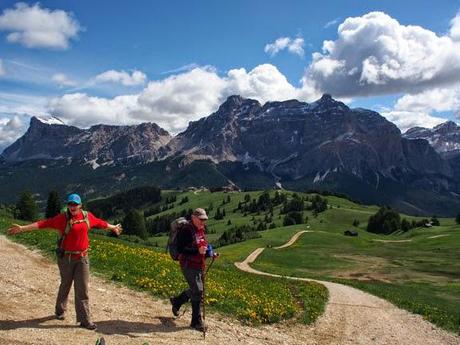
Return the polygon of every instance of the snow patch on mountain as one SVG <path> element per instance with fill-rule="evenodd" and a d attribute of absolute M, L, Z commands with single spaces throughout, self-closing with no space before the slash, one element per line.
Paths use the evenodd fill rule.
<path fill-rule="evenodd" d="M 49 125 L 65 125 L 65 123 L 61 120 L 58 118 L 53 116 L 45 117 L 40 117 L 36 116 L 37 120 L 38 120 L 43 123 Z"/>

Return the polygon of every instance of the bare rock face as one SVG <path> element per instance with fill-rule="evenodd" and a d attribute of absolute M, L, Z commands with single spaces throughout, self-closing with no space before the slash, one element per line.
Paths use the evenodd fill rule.
<path fill-rule="evenodd" d="M 209 187 L 224 186 L 233 180 L 245 188 L 265 188 L 276 185 L 296 190 L 319 189 L 343 193 L 363 202 L 393 205 L 401 210 L 415 214 L 454 214 L 460 206 L 460 153 L 460 129 L 453 123 L 446 123 L 431 130 L 419 128 L 410 130 L 403 136 L 398 128 L 378 113 L 364 109 L 353 109 L 327 95 L 323 95 L 318 101 L 309 103 L 292 100 L 262 104 L 257 101 L 231 95 L 213 114 L 190 123 L 187 129 L 173 138 L 156 124 L 146 123 L 134 126 L 120 126 L 98 125 L 85 130 L 55 122 L 47 122 L 34 117 L 26 134 L 5 150 L 0 158 L 0 168 L 12 162 L 22 162 L 35 159 L 66 159 L 79 166 L 80 162 L 96 168 L 102 165 L 114 165 L 98 170 L 100 174 L 110 174 L 117 169 L 118 176 L 130 173 L 129 181 L 164 184 L 170 188 L 198 183 Z M 16 170 L 5 167 L 6 176 L 13 176 Z M 199 169 L 205 169 L 207 178 L 203 180 Z M 52 173 L 42 178 L 53 180 Z M 148 163 L 143 171 L 139 164 Z M 121 179 L 120 184 L 129 183 Z"/>
<path fill-rule="evenodd" d="M 410 139 L 424 139 L 428 141 L 433 148 L 445 158 L 451 158 L 460 155 L 460 127 L 454 122 L 448 121 L 431 129 L 420 127 L 415 127 L 408 130 L 404 133 L 404 137 Z"/>
<path fill-rule="evenodd" d="M 119 161 L 131 160 L 137 162 L 144 162 L 157 159 L 159 148 L 165 145 L 171 138 L 168 132 L 153 123 L 145 123 L 135 126 L 119 126 L 97 125 L 85 130 L 62 124 L 52 124 L 46 123 L 35 117 L 31 117 L 29 130 L 12 145 L 5 149 L 2 155 L 6 161 L 13 162 L 35 159 L 55 159 L 70 158 L 96 164 L 101 164 Z"/>
<path fill-rule="evenodd" d="M 252 162 L 258 164 L 262 170 L 269 171 L 274 175 L 296 179 L 310 175 L 323 174 L 327 171 L 347 171 L 360 177 L 372 171 L 391 177 L 393 170 L 403 171 L 416 170 L 420 173 L 451 175 L 449 167 L 425 141 L 413 141 L 403 138 L 398 128 L 376 112 L 362 109 L 351 109 L 341 102 L 335 101 L 330 95 L 325 95 L 319 100 L 310 104 L 293 100 L 282 102 L 269 102 L 262 106 L 256 101 L 235 96 L 230 96 L 215 113 L 190 124 L 187 130 L 172 139 L 165 151 L 167 156 L 186 156 L 188 161 L 195 159 L 209 158 L 215 162 L 230 161 Z"/>

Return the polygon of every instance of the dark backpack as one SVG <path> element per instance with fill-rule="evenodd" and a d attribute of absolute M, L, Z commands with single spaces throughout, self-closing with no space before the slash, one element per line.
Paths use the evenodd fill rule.
<path fill-rule="evenodd" d="M 169 237 L 166 249 L 169 253 L 172 259 L 176 261 L 180 260 L 179 259 L 179 254 L 177 246 L 177 237 L 178 233 L 188 222 L 186 218 L 182 217 L 181 217 L 177 219 L 176 219 L 171 223 Z"/>

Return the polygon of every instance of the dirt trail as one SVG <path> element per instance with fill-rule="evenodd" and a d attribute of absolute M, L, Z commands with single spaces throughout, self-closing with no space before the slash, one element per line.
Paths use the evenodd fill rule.
<path fill-rule="evenodd" d="M 156 299 L 145 293 L 133 291 L 92 275 L 90 285 L 91 311 L 100 331 L 96 332 L 81 329 L 76 326 L 73 305 L 73 292 L 70 296 L 68 316 L 65 321 L 54 320 L 53 316 L 55 299 L 59 281 L 59 275 L 56 264 L 19 244 L 12 242 L 0 235 L 0 260 L 2 267 L 0 271 L 0 344 L 44 344 L 48 345 L 55 344 L 94 344 L 99 336 L 103 336 L 108 345 L 121 344 L 171 344 L 186 345 L 193 344 L 224 344 L 228 345 L 245 344 L 318 344 L 315 340 L 309 339 L 307 327 L 290 322 L 256 328 L 242 325 L 238 322 L 217 314 L 207 315 L 206 320 L 210 328 L 204 341 L 201 333 L 188 328 L 191 309 L 188 305 L 186 314 L 178 320 L 172 319 L 170 305 L 164 301 Z"/>
<path fill-rule="evenodd" d="M 280 246 L 276 247 L 273 248 L 275 249 L 282 249 L 291 246 L 298 238 L 299 237 L 304 233 L 310 232 L 314 232 L 313 231 L 307 230 L 302 230 L 304 231 L 300 231 L 293 235 L 290 240 L 286 243 Z"/>
<path fill-rule="evenodd" d="M 420 315 L 415 315 L 403 310 L 384 300 L 354 288 L 339 284 L 302 278 L 283 276 L 285 278 L 302 281 L 316 281 L 326 286 L 329 291 L 329 300 L 324 315 L 319 318 L 313 327 L 309 328 L 304 332 L 310 334 L 311 339 L 315 339 L 322 344 L 361 344 L 365 345 L 372 344 L 394 344 L 405 345 L 422 344 L 426 345 L 437 344 L 441 345 L 460 344 L 460 337 L 440 329 L 425 320 Z M 258 248 L 249 255 L 243 262 L 235 263 L 236 267 L 250 273 L 276 277 L 283 277 L 253 269 L 249 264 L 254 262 L 265 248 Z M 293 244 L 303 231 L 294 235 L 286 245 L 275 248 L 285 248 Z"/>
<path fill-rule="evenodd" d="M 0 272 L 0 344 L 16 345 L 89 344 L 93 345 L 98 337 L 103 336 L 108 345 L 121 344 L 176 344 L 180 345 L 199 344 L 224 344 L 228 345 L 245 344 L 293 344 L 297 345 L 326 344 L 460 344 L 459 338 L 435 328 L 420 318 L 398 310 L 390 305 L 395 311 L 391 314 L 378 315 L 379 321 L 373 322 L 368 321 L 376 318 L 376 310 L 388 308 L 385 301 L 383 307 L 364 301 L 362 305 L 355 303 L 355 294 L 362 295 L 358 290 L 338 286 L 335 290 L 330 288 L 332 302 L 328 305 L 325 316 L 312 326 L 303 326 L 291 321 L 260 327 L 250 327 L 218 314 L 207 315 L 207 322 L 210 328 L 205 341 L 200 333 L 189 329 L 190 307 L 182 318 L 176 320 L 172 319 L 169 304 L 144 293 L 133 291 L 97 277 L 91 276 L 90 294 L 93 319 L 98 325 L 98 333 L 77 328 L 73 308 L 72 292 L 70 298 L 68 315 L 66 321 L 57 321 L 52 317 L 56 293 L 59 282 L 57 267 L 52 261 L 0 235 L 0 261 L 2 265 Z M 393 317 L 402 322 L 397 330 L 380 326 L 390 323 L 394 326 Z M 364 314 L 368 316 L 357 318 L 351 314 Z"/>

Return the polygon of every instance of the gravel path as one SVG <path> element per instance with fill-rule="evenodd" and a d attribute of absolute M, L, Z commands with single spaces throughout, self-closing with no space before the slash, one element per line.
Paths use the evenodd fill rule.
<path fill-rule="evenodd" d="M 72 295 L 69 304 L 69 312 L 65 321 L 56 321 L 53 317 L 55 298 L 59 281 L 56 263 L 0 235 L 0 255 L 2 267 L 0 271 L 0 344 L 17 345 L 94 344 L 101 335 L 105 338 L 107 345 L 122 344 L 142 345 L 145 341 L 151 344 L 214 344 L 237 345 L 244 344 L 264 345 L 356 344 L 460 344 L 460 338 L 437 329 L 419 317 L 400 310 L 386 302 L 357 290 L 331 283 L 323 283 L 329 288 L 331 297 L 324 316 L 311 326 L 304 326 L 291 321 L 260 327 L 250 327 L 218 314 L 207 315 L 207 322 L 210 328 L 204 341 L 202 334 L 189 328 L 190 306 L 184 316 L 177 320 L 172 319 L 169 304 L 150 295 L 125 288 L 95 276 L 91 277 L 90 292 L 92 316 L 99 329 L 98 333 L 78 328 L 75 323 Z"/>
<path fill-rule="evenodd" d="M 104 336 L 107 345 L 124 344 L 141 345 L 147 341 L 150 345 L 160 344 L 188 345 L 192 344 L 235 345 L 240 344 L 267 345 L 291 344 L 296 345 L 323 344 L 320 338 L 313 336 L 313 327 L 308 327 L 289 321 L 267 326 L 255 327 L 246 326 L 230 318 L 214 313 L 206 317 L 209 330 L 204 341 L 202 334 L 189 328 L 191 307 L 187 306 L 185 315 L 177 320 L 173 320 L 169 303 L 154 298 L 150 295 L 125 288 L 92 275 L 90 286 L 90 303 L 94 322 L 98 325 L 99 332 L 85 330 L 76 326 L 73 308 L 73 292 L 70 296 L 68 315 L 65 321 L 58 321 L 53 318 L 54 306 L 59 280 L 57 265 L 50 260 L 0 235 L 0 262 L 2 266 L 0 272 L 0 345 L 60 345 L 64 344 L 93 345 L 99 337 Z"/>
<path fill-rule="evenodd" d="M 420 315 L 415 315 L 401 309 L 382 299 L 351 287 L 335 283 L 294 277 L 282 277 L 302 281 L 316 281 L 326 286 L 329 291 L 329 300 L 324 315 L 319 318 L 313 327 L 306 330 L 312 339 L 316 339 L 321 344 L 361 344 L 365 345 L 372 344 L 386 344 L 412 345 L 417 344 L 432 345 L 437 344 L 441 345 L 460 344 L 460 337 L 445 331 L 424 320 Z M 255 274 L 277 277 L 281 276 L 252 269 L 249 264 L 254 262 L 265 248 L 259 248 L 254 251 L 242 262 L 234 264 L 241 270 Z M 276 248 L 284 248 L 293 244 L 303 231 L 294 235 L 287 244 Z"/>
<path fill-rule="evenodd" d="M 286 243 L 280 246 L 276 247 L 273 248 L 275 249 L 282 249 L 291 246 L 303 233 L 312 232 L 314 231 L 306 230 L 302 230 L 304 231 L 300 231 L 293 235 L 290 240 Z"/>

